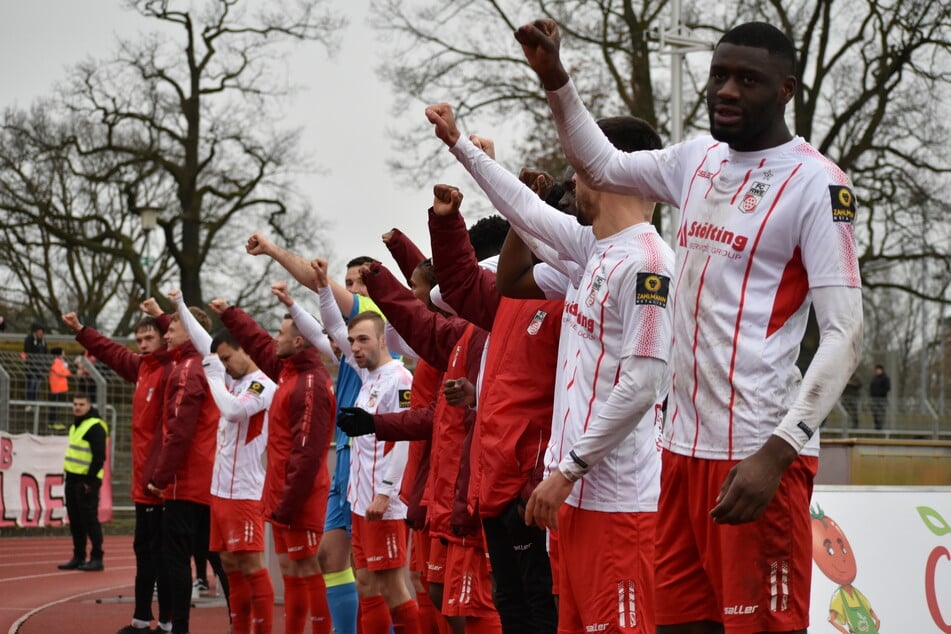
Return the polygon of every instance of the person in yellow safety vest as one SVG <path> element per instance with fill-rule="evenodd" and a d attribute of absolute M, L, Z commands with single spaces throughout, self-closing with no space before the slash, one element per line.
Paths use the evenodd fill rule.
<path fill-rule="evenodd" d="M 98 518 L 98 506 L 106 453 L 106 440 L 108 436 L 108 427 L 92 404 L 90 397 L 84 394 L 76 394 L 73 398 L 73 408 L 74 421 L 69 430 L 69 441 L 64 460 L 65 482 L 65 498 L 70 530 L 73 541 L 73 558 L 57 567 L 63 570 L 103 571 L 102 530 Z M 91 545 L 90 558 L 86 561 L 86 543 L 87 537 Z"/>

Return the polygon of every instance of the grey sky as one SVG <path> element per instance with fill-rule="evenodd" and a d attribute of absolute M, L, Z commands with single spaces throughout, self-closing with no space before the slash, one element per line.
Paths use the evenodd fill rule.
<path fill-rule="evenodd" d="M 288 108 L 288 123 L 304 127 L 303 149 L 323 171 L 301 180 L 300 187 L 322 219 L 334 221 L 327 240 L 333 245 L 332 274 L 342 279 L 344 261 L 356 255 L 369 255 L 391 264 L 379 236 L 394 225 L 404 230 L 429 253 L 425 211 L 431 205 L 431 188 L 400 189 L 384 164 L 394 151 L 385 131 L 392 123 L 390 89 L 378 79 L 374 69 L 382 53 L 377 36 L 367 24 L 368 0 L 333 3 L 350 19 L 335 58 L 328 59 L 319 45 L 309 44 L 297 47 L 286 61 L 291 82 L 301 87 Z M 36 98 L 51 93 L 54 84 L 65 77 L 67 66 L 90 56 L 100 58 L 115 50 L 115 35 L 127 36 L 150 29 L 152 22 L 121 8 L 120 0 L 36 0 L 20 2 L 6 1 L 0 15 L 0 54 L 5 62 L 0 69 L 0 106 L 27 106 Z M 446 153 L 446 173 L 434 176 L 434 181 L 447 179 L 474 194 L 475 186 Z M 421 106 L 402 115 L 428 129 Z"/>

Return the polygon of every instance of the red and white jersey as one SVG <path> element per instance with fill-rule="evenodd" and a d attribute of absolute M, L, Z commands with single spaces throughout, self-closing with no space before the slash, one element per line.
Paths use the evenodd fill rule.
<path fill-rule="evenodd" d="M 373 434 L 352 437 L 351 448 L 350 479 L 348 487 L 348 500 L 354 513 L 365 517 L 367 507 L 376 495 L 382 493 L 390 496 L 388 507 L 382 519 L 405 519 L 406 507 L 398 495 L 407 458 L 408 442 L 379 442 Z M 381 414 L 401 411 L 409 408 L 411 391 L 412 375 L 400 361 L 392 360 L 374 370 L 360 372 L 363 383 L 354 405 L 372 414 Z"/>
<path fill-rule="evenodd" d="M 266 470 L 265 459 L 268 430 L 268 411 L 277 385 L 260 370 L 256 370 L 238 379 L 229 381 L 228 390 L 235 397 L 237 407 L 232 418 L 223 413 L 219 421 L 216 452 L 211 483 L 211 494 L 220 498 L 246 500 L 261 500 Z"/>
<path fill-rule="evenodd" d="M 778 147 L 756 152 L 737 152 L 707 135 L 660 151 L 632 154 L 625 164 L 632 187 L 644 195 L 681 207 L 674 291 L 673 385 L 664 436 L 665 446 L 676 453 L 703 458 L 737 460 L 749 456 L 766 442 L 795 400 L 802 377 L 795 364 L 807 320 L 811 287 L 861 287 L 852 223 L 855 216 L 855 202 L 849 180 L 840 169 L 799 136 Z M 818 456 L 819 433 L 814 434 L 801 453 Z"/>

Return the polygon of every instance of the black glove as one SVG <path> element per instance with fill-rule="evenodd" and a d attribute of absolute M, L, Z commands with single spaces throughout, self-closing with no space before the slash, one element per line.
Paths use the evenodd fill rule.
<path fill-rule="evenodd" d="M 374 416 L 360 408 L 349 407 L 341 409 L 337 419 L 337 426 L 350 437 L 366 435 L 375 433 Z"/>

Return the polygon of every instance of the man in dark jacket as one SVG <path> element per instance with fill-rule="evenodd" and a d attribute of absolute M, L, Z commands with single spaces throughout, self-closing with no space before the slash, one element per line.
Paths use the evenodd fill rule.
<path fill-rule="evenodd" d="M 38 398 L 40 386 L 45 377 L 48 365 L 45 358 L 48 352 L 45 336 L 45 326 L 39 322 L 34 322 L 31 326 L 31 333 L 24 338 L 23 357 L 25 365 L 26 383 L 26 392 L 25 397 L 27 401 L 34 401 Z M 28 403 L 25 408 L 27 412 L 32 411 L 32 404 Z"/>
<path fill-rule="evenodd" d="M 57 567 L 62 570 L 103 571 L 102 530 L 98 518 L 98 506 L 106 452 L 106 440 L 108 436 L 108 427 L 92 404 L 88 395 L 78 394 L 73 397 L 74 421 L 69 431 L 69 442 L 64 460 L 65 482 L 65 498 L 70 530 L 73 541 L 73 558 Z M 90 558 L 86 562 L 86 545 L 87 537 L 91 545 Z"/>
<path fill-rule="evenodd" d="M 887 410 L 887 397 L 890 390 L 890 379 L 885 370 L 883 365 L 877 364 L 874 369 L 874 375 L 869 386 L 871 401 L 871 406 L 875 429 L 880 430 L 884 428 Z"/>

